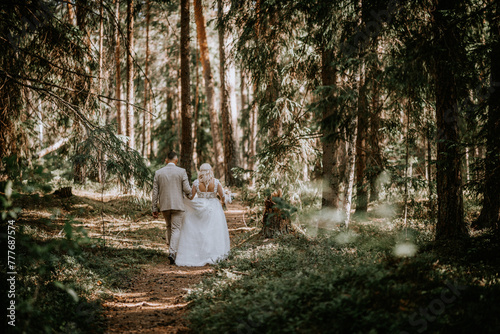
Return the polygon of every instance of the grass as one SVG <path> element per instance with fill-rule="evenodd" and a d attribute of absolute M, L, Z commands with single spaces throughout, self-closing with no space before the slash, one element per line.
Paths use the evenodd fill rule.
<path fill-rule="evenodd" d="M 189 321 L 194 332 L 213 333 L 345 333 L 420 333 L 424 332 L 453 333 L 481 332 L 494 333 L 500 331 L 499 311 L 500 289 L 500 242 L 493 234 L 486 231 L 474 233 L 469 240 L 460 243 L 438 244 L 433 242 L 432 223 L 425 219 L 413 220 L 406 225 L 393 214 L 395 208 L 382 206 L 373 209 L 368 217 L 358 217 L 348 231 L 339 228 L 338 223 L 320 215 L 299 216 L 296 221 L 304 223 L 297 230 L 302 231 L 273 240 L 263 240 L 254 236 L 256 229 L 237 235 L 232 245 L 243 244 L 232 251 L 228 259 L 217 266 L 214 273 L 190 293 Z M 138 274 L 143 266 L 163 261 L 165 256 L 164 223 L 149 220 L 149 203 L 147 199 L 107 193 L 102 204 L 100 194 L 77 189 L 70 199 L 61 199 L 51 195 L 23 195 L 15 200 L 14 207 L 22 207 L 23 211 L 16 223 L 17 305 L 17 333 L 99 333 L 105 330 L 102 304 L 111 293 L 127 289 L 130 285 L 130 278 Z M 258 226 L 259 214 L 257 209 L 250 224 Z"/>
<path fill-rule="evenodd" d="M 276 240 L 260 241 L 233 251 L 228 260 L 219 264 L 214 275 L 206 280 L 190 294 L 191 308 L 188 317 L 194 332 L 219 333 L 420 333 L 425 331 L 443 333 L 466 333 L 470 332 L 495 333 L 500 331 L 500 304 L 500 285 L 498 253 L 500 249 L 500 242 L 487 232 L 474 236 L 467 242 L 460 244 L 437 245 L 430 241 L 428 231 L 413 229 L 408 233 L 395 224 L 390 228 L 372 223 L 354 223 L 350 232 L 322 230 L 313 237 L 300 234 L 285 236 Z M 403 256 L 405 248 L 409 248 L 408 256 Z"/>
<path fill-rule="evenodd" d="M 76 190 L 74 196 L 64 199 L 51 195 L 19 195 L 14 202 L 14 207 L 21 207 L 23 211 L 16 221 L 16 264 L 17 268 L 16 295 L 16 327 L 10 329 L 17 333 L 94 333 L 105 332 L 105 324 L 102 304 L 113 293 L 130 287 L 130 279 L 138 274 L 145 265 L 157 263 L 165 259 L 164 223 L 148 221 L 144 216 L 150 205 L 146 200 L 131 196 L 105 195 L 103 204 L 99 194 Z"/>

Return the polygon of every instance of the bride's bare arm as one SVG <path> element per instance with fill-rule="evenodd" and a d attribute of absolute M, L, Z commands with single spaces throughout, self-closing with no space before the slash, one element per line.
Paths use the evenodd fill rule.
<path fill-rule="evenodd" d="M 188 198 L 191 200 L 195 197 L 196 191 L 196 186 L 194 185 L 193 184 L 191 196 Z"/>
<path fill-rule="evenodd" d="M 220 183 L 219 182 L 217 189 L 218 194 L 222 201 L 224 202 L 224 195 L 225 197 L 223 189 Z"/>

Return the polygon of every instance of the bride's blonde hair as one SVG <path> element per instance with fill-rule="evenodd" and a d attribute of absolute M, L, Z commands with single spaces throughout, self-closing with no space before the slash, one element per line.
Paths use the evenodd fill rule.
<path fill-rule="evenodd" d="M 206 163 L 205 163 L 200 166 L 200 167 L 198 175 L 198 180 L 202 183 L 208 188 L 208 186 L 211 181 L 214 177 L 213 169 L 212 168 L 210 164 Z"/>

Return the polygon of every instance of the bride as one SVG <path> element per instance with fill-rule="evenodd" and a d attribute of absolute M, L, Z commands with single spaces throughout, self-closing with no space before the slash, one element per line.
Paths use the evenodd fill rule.
<path fill-rule="evenodd" d="M 219 200 L 217 194 L 223 199 L 229 201 L 230 199 L 225 199 L 224 191 L 218 179 L 214 178 L 212 167 L 207 163 L 200 165 L 198 179 L 193 184 L 191 198 L 193 200 L 184 199 L 185 207 L 185 213 L 184 222 L 181 230 L 176 259 L 176 265 L 181 266 L 203 266 L 206 264 L 212 264 L 226 257 L 230 249 L 230 243 L 228 230 L 225 215 Z"/>

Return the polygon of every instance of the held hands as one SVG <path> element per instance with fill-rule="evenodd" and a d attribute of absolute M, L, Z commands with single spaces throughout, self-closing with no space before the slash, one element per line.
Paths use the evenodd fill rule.
<path fill-rule="evenodd" d="M 231 192 L 229 188 L 225 188 L 227 189 L 224 189 L 224 204 L 231 204 L 234 197 L 234 196 Z"/>
<path fill-rule="evenodd" d="M 153 212 L 152 214 L 154 219 L 157 219 L 159 215 L 158 212 Z"/>

